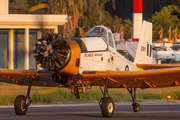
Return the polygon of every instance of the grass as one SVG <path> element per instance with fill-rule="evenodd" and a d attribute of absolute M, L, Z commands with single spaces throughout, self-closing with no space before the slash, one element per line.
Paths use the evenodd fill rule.
<path fill-rule="evenodd" d="M 103 95 L 102 94 L 99 88 L 100 87 L 91 87 L 93 88 L 87 90 L 85 94 L 80 94 L 81 99 L 75 99 L 75 96 L 72 94 L 70 89 L 64 88 L 58 88 L 57 91 L 47 94 L 40 94 L 41 92 L 41 90 L 47 90 L 51 88 L 43 87 L 34 87 L 33 85 L 31 92 L 32 103 L 41 103 L 45 104 L 52 103 L 56 103 L 60 104 L 67 103 L 74 103 L 93 102 L 99 102 L 99 101 Z M 137 101 L 141 102 L 148 101 L 167 101 L 167 96 L 170 95 L 171 95 L 173 101 L 178 100 L 180 100 L 180 87 L 171 87 L 167 88 L 159 88 L 140 90 L 142 89 L 137 89 Z M 0 87 L 0 105 L 11 105 L 13 104 L 16 97 L 18 95 L 23 94 L 21 95 L 26 95 L 27 90 L 27 86 L 20 86 L 9 84 L 1 84 Z M 115 88 L 113 89 L 109 89 L 109 96 L 113 98 L 115 102 L 131 102 L 132 100 L 130 95 L 126 89 L 119 89 Z"/>

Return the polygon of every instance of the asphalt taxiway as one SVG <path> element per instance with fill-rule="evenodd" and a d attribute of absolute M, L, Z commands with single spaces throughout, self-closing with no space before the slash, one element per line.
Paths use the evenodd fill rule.
<path fill-rule="evenodd" d="M 83 119 L 87 120 L 106 119 L 111 119 L 132 120 L 180 120 L 180 102 L 140 102 L 141 106 L 141 108 L 140 112 L 136 113 L 133 112 L 132 107 L 132 103 L 128 102 L 123 102 L 121 103 L 115 103 L 116 107 L 115 108 L 115 113 L 113 117 L 111 118 L 103 118 L 101 114 L 100 108 L 98 104 L 99 103 L 94 103 L 74 104 L 60 104 L 40 105 L 31 105 L 29 106 L 27 115 L 21 115 L 19 116 L 14 113 L 14 109 L 13 106 L 0 106 L 0 120 L 52 120 L 60 120 L 58 119 L 65 120 L 78 120 Z"/>

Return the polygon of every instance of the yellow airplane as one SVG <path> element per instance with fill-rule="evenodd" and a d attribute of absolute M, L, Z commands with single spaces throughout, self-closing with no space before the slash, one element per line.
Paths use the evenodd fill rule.
<path fill-rule="evenodd" d="M 39 39 L 39 44 L 36 44 L 36 49 L 33 51 L 36 53 L 35 58 L 38 64 L 45 69 L 41 70 L 18 70 L 0 69 L 0 82 L 3 82 L 15 84 L 28 86 L 27 94 L 26 96 L 22 95 L 17 96 L 14 103 L 14 110 L 17 115 L 24 115 L 26 114 L 31 101 L 30 94 L 31 86 L 41 86 L 54 87 L 56 86 L 70 88 L 72 92 L 76 97 L 76 98 L 80 98 L 79 93 L 85 93 L 86 89 L 90 87 L 95 86 L 104 87 L 104 90 L 101 89 L 103 94 L 101 99 L 99 103 L 103 117 L 112 117 L 114 113 L 115 107 L 113 99 L 109 96 L 108 92 L 108 88 L 127 88 L 132 98 L 133 104 L 132 104 L 134 112 L 138 112 L 140 110 L 140 106 L 136 99 L 136 88 L 154 88 L 174 86 L 178 86 L 180 83 L 179 76 L 180 78 L 180 65 L 164 65 L 152 64 L 153 59 L 152 50 L 152 23 L 144 21 L 142 27 L 136 55 L 134 62 L 128 60 L 116 51 L 115 45 L 111 30 L 108 28 L 100 25 L 94 27 L 86 33 L 85 37 L 81 38 L 64 38 L 59 34 L 49 34 Z"/>

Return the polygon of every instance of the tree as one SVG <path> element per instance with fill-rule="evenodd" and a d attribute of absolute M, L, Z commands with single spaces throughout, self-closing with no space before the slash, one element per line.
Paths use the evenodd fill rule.
<path fill-rule="evenodd" d="M 151 22 L 153 22 L 153 29 L 154 27 L 153 34 L 153 40 L 157 40 L 159 36 L 158 37 L 158 33 L 160 30 L 162 26 L 164 31 L 164 32 L 163 36 L 166 37 L 167 37 L 167 33 L 169 29 L 169 27 L 174 28 L 177 26 L 178 27 L 180 27 L 179 23 L 179 19 L 178 19 L 177 15 L 172 15 L 172 13 L 176 11 L 178 13 L 180 13 L 180 8 L 178 6 L 174 5 L 170 5 L 166 7 L 165 7 L 159 12 L 155 12 L 155 14 L 153 14 Z"/>
<path fill-rule="evenodd" d="M 82 26 L 85 26 L 85 31 L 89 30 L 91 28 L 96 25 L 103 25 L 108 26 L 110 25 L 109 22 L 112 22 L 112 17 L 104 10 L 105 8 L 104 9 L 105 3 L 109 0 L 87 0 L 87 5 L 85 9 L 84 8 L 84 13 L 82 17 L 79 22 L 82 28 Z"/>
<path fill-rule="evenodd" d="M 180 1 L 178 0 L 171 0 L 173 5 L 178 5 L 176 6 L 180 7 Z"/>
<path fill-rule="evenodd" d="M 114 26 L 121 27 L 119 26 L 124 27 L 124 24 L 122 22 L 122 18 L 118 18 L 118 16 L 114 16 L 113 25 L 113 27 L 117 28 Z M 116 29 L 112 29 L 111 27 L 111 29 L 114 33 L 118 30 Z"/>
<path fill-rule="evenodd" d="M 63 27 L 63 33 L 64 31 L 63 36 L 66 37 L 74 37 L 76 33 L 76 29 L 78 26 L 79 19 L 83 14 L 83 9 L 85 8 L 86 4 L 86 0 L 58 0 L 60 11 L 64 12 L 63 13 L 63 14 L 67 14 L 68 16 L 67 23 L 65 23 L 65 25 Z"/>
<path fill-rule="evenodd" d="M 28 4 L 27 0 L 14 0 L 14 2 L 10 3 L 10 9 L 9 13 L 12 14 L 27 14 L 28 12 L 29 5 Z"/>
<path fill-rule="evenodd" d="M 125 40 L 132 39 L 132 21 L 129 19 L 125 20 L 124 21 L 124 38 Z"/>
<path fill-rule="evenodd" d="M 10 4 L 10 13 L 13 14 L 56 14 L 57 12 L 57 7 L 58 5 L 57 0 L 14 0 L 14 2 L 11 1 Z M 30 8 L 39 4 L 41 4 L 44 3 L 48 4 L 48 8 L 38 9 L 29 13 L 29 10 L 28 12 L 29 8 Z"/>
<path fill-rule="evenodd" d="M 113 25 L 116 26 L 122 26 L 123 25 L 122 20 L 122 18 L 118 18 L 118 16 L 115 16 L 114 18 Z"/>

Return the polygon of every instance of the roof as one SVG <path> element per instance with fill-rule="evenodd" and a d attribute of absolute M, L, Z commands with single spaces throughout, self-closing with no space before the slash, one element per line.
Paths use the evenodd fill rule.
<path fill-rule="evenodd" d="M 40 15 L 24 14 L 8 14 L 4 15 L 0 15 L 0 25 L 37 25 L 41 22 L 45 25 L 62 25 L 66 23 L 66 21 L 67 15 Z"/>

